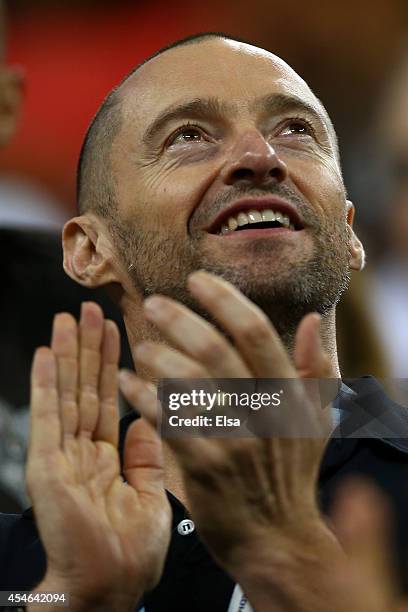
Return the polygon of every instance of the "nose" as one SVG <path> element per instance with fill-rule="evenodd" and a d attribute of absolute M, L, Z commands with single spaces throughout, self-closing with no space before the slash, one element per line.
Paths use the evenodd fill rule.
<path fill-rule="evenodd" d="M 288 170 L 286 165 L 283 161 L 277 154 L 275 150 L 259 133 L 252 132 L 244 135 L 237 141 L 231 153 L 229 160 L 222 170 L 222 177 L 225 184 L 232 185 L 242 181 L 250 182 L 256 184 L 262 184 L 273 180 L 279 183 L 284 181 L 288 175 Z"/>

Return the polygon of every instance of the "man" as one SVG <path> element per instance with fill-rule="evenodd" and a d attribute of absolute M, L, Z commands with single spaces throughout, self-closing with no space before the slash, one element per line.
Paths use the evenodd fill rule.
<path fill-rule="evenodd" d="M 126 485 L 120 480 L 114 423 L 115 385 L 111 381 L 117 366 L 115 331 L 94 306 L 85 305 L 80 324 L 63 314 L 55 322 L 51 349 L 40 349 L 33 366 L 33 419 L 28 481 L 40 534 L 47 553 L 47 571 L 37 590 L 70 590 L 75 609 L 130 609 L 138 603 L 148 610 L 249 610 L 248 602 L 235 583 L 240 583 L 254 609 L 272 610 L 325 609 L 325 572 L 332 574 L 343 556 L 316 507 L 315 485 L 324 447 L 324 426 L 301 382 L 302 378 L 339 377 L 335 337 L 335 306 L 347 284 L 349 270 L 363 267 L 364 251 L 352 228 L 354 209 L 345 196 L 334 130 L 325 110 L 304 81 L 279 58 L 261 49 L 218 35 L 206 35 L 184 41 L 154 56 L 130 75 L 106 100 L 91 127 L 82 151 L 78 186 L 80 215 L 66 224 L 64 232 L 65 268 L 69 275 L 87 287 L 106 286 L 122 309 L 138 374 L 122 376 L 122 391 L 153 424 L 156 395 L 149 381 L 164 378 L 293 378 L 295 383 L 290 402 L 296 416 L 305 418 L 313 434 L 309 439 L 235 440 L 170 439 L 163 474 L 173 512 L 173 537 L 160 584 L 148 593 L 159 577 L 166 547 L 166 508 L 160 484 L 162 466 L 153 429 L 142 419 L 132 424 L 123 450 Z M 331 440 L 321 467 L 321 491 L 325 508 L 334 485 L 348 472 L 364 471 L 383 480 L 401 509 L 408 505 L 399 483 L 406 474 L 406 443 L 381 440 L 369 421 L 361 431 L 375 440 Z M 9 566 L 7 584 L 31 589 L 44 575 L 45 560 L 28 514 L 25 521 L 14 519 L 8 551 L 14 551 L 14 563 Z M 374 382 L 362 388 L 359 382 L 349 396 L 388 403 Z M 186 503 L 218 565 L 197 538 L 182 502 Z M 322 576 L 321 592 L 309 592 L 311 567 Z M 402 417 L 390 411 L 390 428 L 406 426 Z M 155 537 L 152 516 L 160 510 Z"/>

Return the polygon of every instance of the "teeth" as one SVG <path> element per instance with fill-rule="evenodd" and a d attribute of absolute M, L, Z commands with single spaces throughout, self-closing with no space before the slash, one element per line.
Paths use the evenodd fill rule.
<path fill-rule="evenodd" d="M 262 220 L 262 216 L 260 212 L 255 210 L 250 210 L 248 213 L 248 218 L 250 222 L 254 223 L 261 222 Z"/>
<path fill-rule="evenodd" d="M 264 221 L 272 222 L 277 221 L 284 227 L 295 230 L 294 224 L 290 222 L 288 215 L 268 209 L 260 211 L 252 209 L 247 212 L 241 212 L 236 216 L 231 216 L 225 221 L 218 234 L 225 234 L 236 230 L 238 227 Z"/>
<path fill-rule="evenodd" d="M 276 220 L 276 216 L 274 212 L 272 210 L 268 209 L 262 211 L 262 220 L 265 221 L 272 221 L 272 222 Z"/>
<path fill-rule="evenodd" d="M 228 226 L 231 231 L 235 230 L 238 226 L 238 223 L 235 217 L 229 217 L 228 222 Z"/>
<path fill-rule="evenodd" d="M 247 215 L 245 213 L 241 212 L 240 211 L 237 218 L 238 226 L 242 226 L 250 223 Z"/>

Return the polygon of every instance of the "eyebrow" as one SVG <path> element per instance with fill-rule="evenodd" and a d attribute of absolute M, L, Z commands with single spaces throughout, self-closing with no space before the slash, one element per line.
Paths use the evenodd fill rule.
<path fill-rule="evenodd" d="M 178 120 L 189 116 L 193 118 L 214 117 L 220 119 L 232 111 L 232 107 L 225 103 L 220 102 L 217 98 L 211 97 L 207 99 L 197 98 L 184 103 L 171 105 L 162 111 L 153 121 L 144 132 L 143 141 L 145 144 L 149 144 L 157 133 L 161 131 L 169 122 Z"/>
<path fill-rule="evenodd" d="M 188 116 L 195 118 L 214 117 L 220 119 L 226 118 L 225 116 L 233 114 L 235 109 L 233 105 L 223 102 L 214 97 L 208 98 L 199 98 L 188 101 L 184 103 L 171 105 L 162 111 L 152 122 L 144 132 L 142 140 L 146 145 L 150 144 L 156 134 L 160 132 L 169 122 L 179 120 Z M 295 111 L 306 113 L 311 116 L 321 124 L 325 125 L 324 119 L 315 106 L 295 96 L 281 93 L 272 93 L 257 99 L 249 106 L 252 111 L 261 111 L 262 114 L 279 114 L 279 113 Z"/>
<path fill-rule="evenodd" d="M 307 114 L 325 126 L 325 121 L 323 115 L 316 106 L 296 96 L 282 93 L 272 93 L 257 99 L 252 103 L 250 107 L 253 112 L 259 110 L 263 113 L 268 114 L 279 114 L 285 112 L 297 111 Z"/>

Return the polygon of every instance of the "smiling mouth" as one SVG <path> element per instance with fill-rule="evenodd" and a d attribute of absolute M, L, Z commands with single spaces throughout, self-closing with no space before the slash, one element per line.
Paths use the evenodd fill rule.
<path fill-rule="evenodd" d="M 217 235 L 223 235 L 250 229 L 250 230 L 275 229 L 285 229 L 291 231 L 298 231 L 303 228 L 291 220 L 290 217 L 282 212 L 271 209 L 256 210 L 255 208 L 247 211 L 241 211 L 234 215 L 227 217 L 215 233 Z"/>

